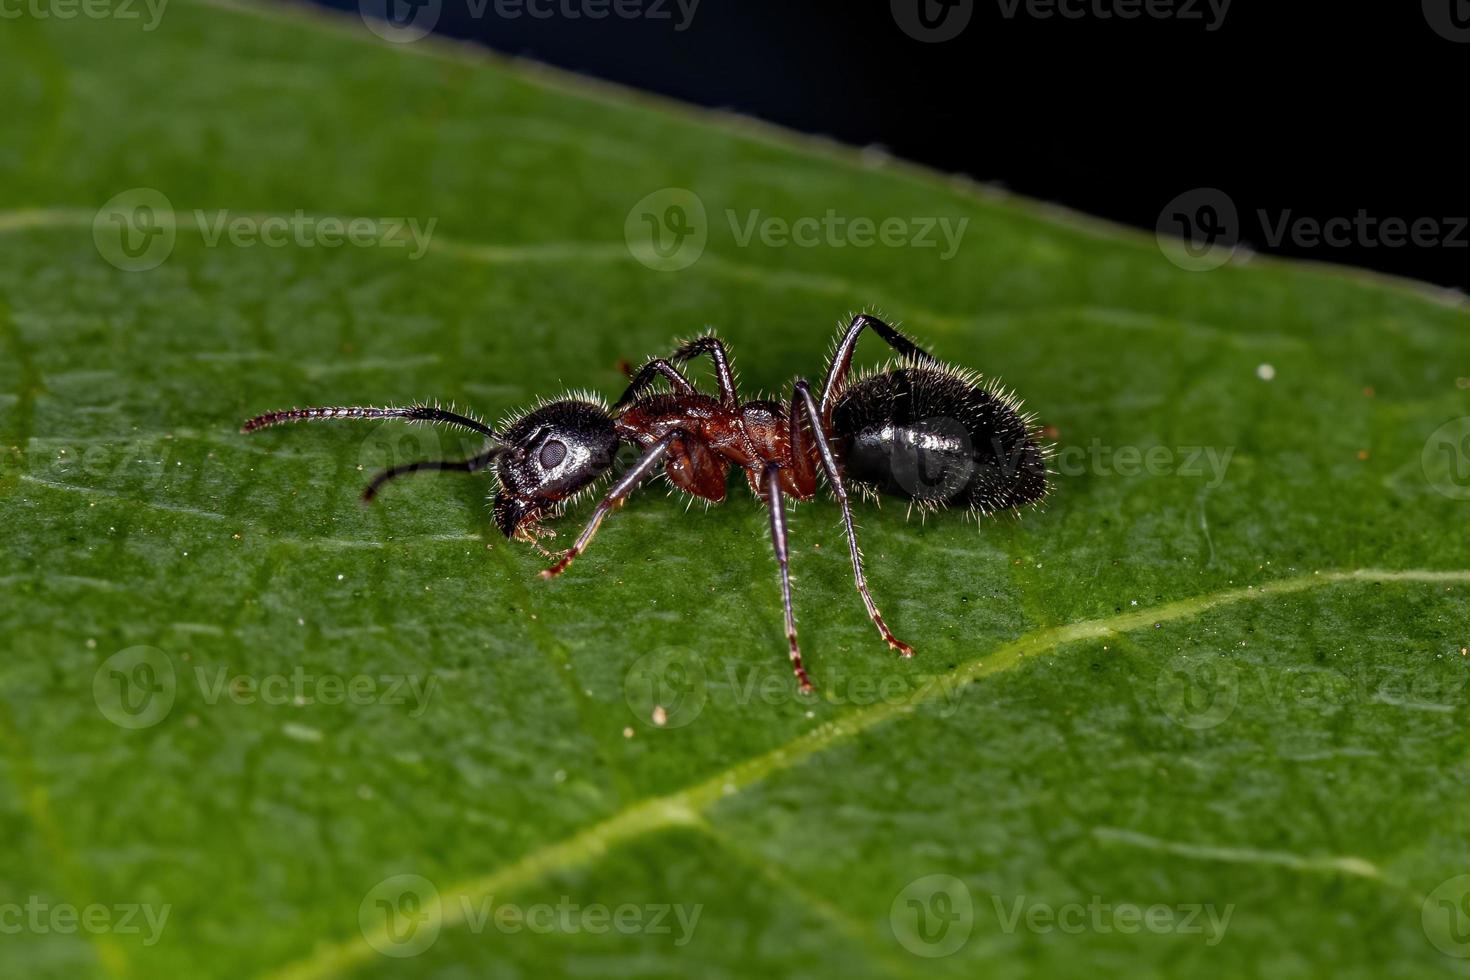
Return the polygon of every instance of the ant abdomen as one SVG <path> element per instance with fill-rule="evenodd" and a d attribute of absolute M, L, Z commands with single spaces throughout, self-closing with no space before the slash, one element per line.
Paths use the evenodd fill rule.
<path fill-rule="evenodd" d="M 833 406 L 833 433 L 840 446 L 846 480 L 878 492 L 908 498 L 923 506 L 963 505 L 982 514 L 1039 501 L 1047 492 L 1046 451 L 1036 439 L 1032 418 L 1021 411 L 1020 403 L 1000 386 L 986 383 L 968 372 L 942 364 L 908 364 L 864 377 L 845 389 Z"/>

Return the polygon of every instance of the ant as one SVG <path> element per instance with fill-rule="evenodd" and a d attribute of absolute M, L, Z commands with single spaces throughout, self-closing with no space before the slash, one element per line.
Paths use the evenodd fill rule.
<path fill-rule="evenodd" d="M 766 504 L 779 572 L 790 660 L 802 692 L 813 690 L 799 650 L 791 593 L 785 495 L 804 502 L 816 496 L 820 468 L 842 513 L 857 592 L 884 641 L 907 658 L 914 649 L 892 633 L 869 592 L 846 489 L 853 485 L 866 496 L 885 494 L 907 499 L 923 513 L 954 503 L 978 516 L 1040 502 L 1047 492 L 1047 448 L 1039 440 L 1034 421 L 1011 393 L 969 371 L 943 363 L 883 321 L 865 314 L 853 318 L 835 346 L 819 396 L 803 378 L 793 381 L 789 403 L 739 398 L 728 349 L 710 334 L 682 343 L 671 356 L 647 361 L 611 408 L 594 396 L 578 394 L 543 403 L 494 430 L 476 419 L 425 404 L 406 408 L 326 407 L 271 412 L 246 421 L 242 433 L 297 420 L 394 419 L 455 425 L 486 437 L 484 450 L 468 459 L 419 461 L 389 468 L 373 477 L 361 497 L 366 504 L 393 478 L 424 470 L 481 471 L 494 464 L 499 486 L 492 505 L 495 523 L 505 536 L 528 542 L 556 562 L 539 574 L 547 580 L 563 573 L 587 547 L 606 516 L 659 469 L 677 489 L 712 503 L 725 500 L 730 467 L 740 467 L 753 493 Z M 540 522 L 557 516 L 610 471 L 624 442 L 636 445 L 642 454 L 601 499 L 574 544 L 558 556 L 542 547 L 539 540 L 556 534 Z M 853 378 L 851 364 L 857 342 L 864 329 L 875 333 L 899 355 L 884 368 Z M 680 368 L 701 355 L 713 360 L 717 394 L 700 393 Z M 653 390 L 659 378 L 669 386 L 666 393 Z"/>

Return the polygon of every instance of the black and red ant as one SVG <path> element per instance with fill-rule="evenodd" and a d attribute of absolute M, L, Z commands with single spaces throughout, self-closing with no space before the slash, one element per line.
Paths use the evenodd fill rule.
<path fill-rule="evenodd" d="M 878 318 L 859 314 L 838 338 L 819 397 L 802 378 L 794 381 L 789 403 L 740 400 L 726 346 L 711 334 L 684 343 L 669 357 L 647 361 L 611 409 L 593 396 L 576 395 L 545 403 L 494 430 L 473 418 L 430 406 L 309 408 L 266 413 L 244 423 L 243 433 L 288 421 L 332 419 L 395 419 L 456 425 L 487 437 L 485 449 L 469 459 L 420 461 L 393 467 L 374 476 L 362 495 L 366 503 L 392 478 L 424 470 L 480 471 L 494 464 L 499 486 L 493 505 L 494 521 L 506 537 L 527 541 L 558 561 L 540 573 L 547 580 L 561 573 L 585 550 L 605 517 L 660 468 L 676 488 L 712 503 L 725 500 L 729 468 L 740 467 L 754 493 L 766 503 L 779 571 L 790 658 L 802 690 L 812 689 L 799 650 L 790 586 L 787 522 L 783 494 L 804 502 L 816 496 L 820 468 L 841 509 L 857 591 L 883 639 L 907 658 L 914 650 L 893 635 L 869 593 L 848 500 L 848 484 L 869 495 L 890 494 L 926 511 L 955 503 L 981 515 L 1039 502 L 1047 492 L 1047 449 L 1039 442 L 1033 420 L 1010 393 L 968 371 L 944 364 Z M 540 522 L 555 517 L 610 470 L 623 443 L 635 443 L 642 453 L 602 499 L 573 545 L 558 557 L 538 542 L 555 534 Z M 851 361 L 862 330 L 873 330 L 897 352 L 898 358 L 880 370 L 851 379 Z M 679 367 L 702 354 L 713 359 L 718 393 L 701 394 Z M 652 390 L 661 377 L 670 391 Z"/>

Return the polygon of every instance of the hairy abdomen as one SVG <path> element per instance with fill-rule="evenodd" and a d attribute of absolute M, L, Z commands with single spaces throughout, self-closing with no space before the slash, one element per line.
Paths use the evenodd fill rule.
<path fill-rule="evenodd" d="M 983 384 L 974 376 L 957 369 L 927 366 L 902 366 L 858 380 L 841 395 L 833 409 L 833 428 L 843 456 L 846 479 L 882 493 L 908 498 L 923 504 L 965 506 L 986 513 L 1036 502 L 1047 494 L 1046 453 L 1035 437 L 1031 418 L 1021 411 L 1019 402 L 997 386 Z"/>

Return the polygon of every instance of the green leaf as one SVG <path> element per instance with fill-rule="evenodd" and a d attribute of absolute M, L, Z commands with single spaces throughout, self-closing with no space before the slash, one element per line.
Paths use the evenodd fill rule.
<path fill-rule="evenodd" d="M 175 2 L 155 27 L 117 15 L 9 19 L 0 40 L 0 525 L 0 768 L 0 941 L 8 973 L 33 976 L 450 975 L 1424 976 L 1470 965 L 1467 704 L 1466 411 L 1470 342 L 1464 310 L 1416 286 L 1240 255 L 1211 272 L 1184 269 L 1153 241 L 888 161 L 446 46 L 384 44 L 353 18 Z M 646 491 L 609 519 L 589 552 L 557 582 L 537 579 L 543 559 L 490 526 L 484 477 L 430 473 L 390 486 L 371 510 L 355 500 L 368 474 L 387 462 L 473 449 L 455 431 L 343 423 L 238 435 L 245 416 L 295 404 L 395 404 L 433 397 L 497 417 L 569 387 L 617 394 L 620 368 L 710 325 L 730 342 L 748 395 L 819 375 L 835 324 L 863 308 L 891 316 L 947 360 L 1004 378 L 1058 435 L 1056 491 L 1042 511 L 974 521 L 859 503 L 862 541 L 878 603 L 919 656 L 903 662 L 881 645 L 854 593 L 835 503 L 823 498 L 791 514 L 799 619 L 817 697 L 799 698 L 787 667 L 765 510 L 741 488 L 708 512 Z M 409 233 L 328 248 L 326 217 L 434 222 L 421 256 Z M 931 233 L 936 244 L 860 244 L 826 216 Z M 762 237 L 765 218 L 813 231 L 816 248 Z M 660 256 L 643 215 L 692 232 Z M 948 258 L 940 223 L 964 230 Z"/>

